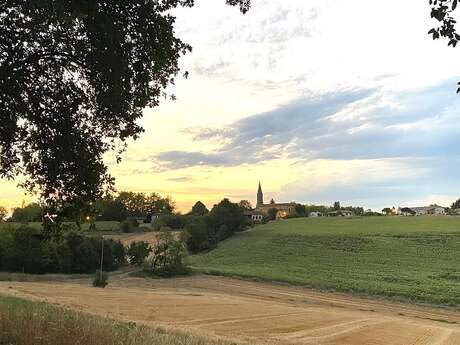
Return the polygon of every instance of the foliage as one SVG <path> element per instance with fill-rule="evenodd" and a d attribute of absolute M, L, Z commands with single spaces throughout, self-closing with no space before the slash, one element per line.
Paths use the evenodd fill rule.
<path fill-rule="evenodd" d="M 139 266 L 140 267 L 143 265 L 146 259 L 153 250 L 149 244 L 147 242 L 141 241 L 138 242 L 134 241 L 129 246 L 127 250 L 127 254 L 128 258 L 130 264 Z"/>
<path fill-rule="evenodd" d="M 460 259 L 460 217 L 442 217 L 422 216 L 420 217 L 401 217 L 309 218 L 299 218 L 258 226 L 254 230 L 229 239 L 214 250 L 204 254 L 190 257 L 194 271 L 251 277 L 273 281 L 282 281 L 315 288 L 389 297 L 403 300 L 460 306 L 460 287 L 458 283 Z"/>
<path fill-rule="evenodd" d="M 101 238 L 81 236 L 81 234 L 72 232 L 67 234 L 61 239 L 46 239 L 39 229 L 26 226 L 3 229 L 0 239 L 0 270 L 15 272 L 38 273 L 90 273 L 95 271 L 100 265 L 102 243 Z M 111 240 L 104 240 L 104 247 L 103 270 L 113 271 L 125 263 L 125 251 L 121 242 Z"/>
<path fill-rule="evenodd" d="M 147 194 L 143 193 L 127 192 L 120 192 L 115 200 L 123 204 L 127 211 L 127 215 L 130 217 L 141 217 L 150 222 L 151 215 L 155 214 L 169 214 L 173 212 L 175 207 L 174 202 L 168 197 L 164 198 L 156 193 Z"/>
<path fill-rule="evenodd" d="M 149 327 L 130 322 L 121 322 L 107 318 L 75 311 L 49 304 L 12 297 L 0 296 L 0 344 L 17 345 L 61 345 L 65 344 L 106 345 L 122 344 L 137 345 L 238 345 L 234 342 L 229 342 L 222 340 L 213 340 L 191 334 L 187 332 L 181 332 L 154 327 Z"/>
<path fill-rule="evenodd" d="M 276 220 L 276 216 L 278 212 L 278 209 L 274 208 L 271 208 L 267 211 L 268 215 L 268 220 Z"/>
<path fill-rule="evenodd" d="M 431 7 L 431 18 L 433 18 L 439 22 L 439 25 L 429 30 L 428 34 L 432 35 L 433 40 L 441 38 L 446 38 L 448 41 L 448 46 L 456 47 L 460 39 L 460 34 L 457 33 L 456 26 L 457 22 L 454 18 L 453 13 L 457 8 L 458 4 L 458 0 L 428 0 Z M 457 93 L 460 93 L 460 81 L 458 84 Z"/>
<path fill-rule="evenodd" d="M 205 205 L 200 201 L 197 201 L 193 207 L 190 213 L 191 215 L 202 216 L 203 216 L 209 213 L 209 211 Z"/>
<path fill-rule="evenodd" d="M 339 201 L 335 201 L 337 202 L 334 202 L 333 206 L 333 210 L 337 211 L 341 209 L 341 205 Z"/>
<path fill-rule="evenodd" d="M 93 286 L 96 287 L 105 288 L 108 284 L 108 274 L 105 272 L 98 270 L 96 270 L 95 277 L 93 282 Z"/>
<path fill-rule="evenodd" d="M 227 199 L 223 199 L 219 204 L 215 205 L 209 214 L 209 219 L 213 227 L 216 232 L 224 225 L 228 228 L 228 231 L 232 234 L 236 232 L 244 230 L 247 225 L 247 220 L 244 214 L 243 209 L 239 207 L 239 205 L 231 202 Z"/>
<path fill-rule="evenodd" d="M 42 221 L 43 215 L 43 210 L 42 206 L 37 203 L 31 203 L 31 204 L 24 206 L 20 208 L 15 208 L 12 213 L 11 220 L 13 222 L 19 222 L 23 223 L 32 222 L 37 222 Z"/>
<path fill-rule="evenodd" d="M 393 213 L 392 209 L 387 207 L 388 208 L 383 208 L 382 211 L 384 214 L 389 215 L 393 214 Z"/>
<path fill-rule="evenodd" d="M 98 207 L 101 211 L 97 219 L 103 221 L 118 221 L 120 222 L 124 220 L 128 217 L 128 211 L 125 205 L 119 200 L 111 198 L 107 198 L 99 201 Z"/>
<path fill-rule="evenodd" d="M 175 238 L 171 232 L 161 231 L 158 237 L 158 241 L 152 252 L 152 256 L 148 261 L 146 265 L 146 270 L 151 274 L 164 277 L 187 274 L 189 271 L 183 262 L 187 252 L 185 243 L 183 239 Z"/>
<path fill-rule="evenodd" d="M 5 220 L 8 215 L 8 212 L 6 208 L 2 206 L 0 206 L 0 222 Z"/>
<path fill-rule="evenodd" d="M 404 214 L 409 214 L 414 215 L 417 213 L 411 209 L 407 207 L 403 207 L 405 208 L 401 208 L 401 212 Z"/>
<path fill-rule="evenodd" d="M 450 208 L 453 210 L 460 209 L 460 199 L 458 199 L 453 203 L 452 204 Z"/>
<path fill-rule="evenodd" d="M 159 230 L 165 227 L 167 227 L 174 230 L 178 230 L 183 229 L 187 222 L 187 216 L 185 216 L 178 214 L 166 214 L 161 216 L 155 221 L 154 225 L 154 229 L 158 231 Z"/>
<path fill-rule="evenodd" d="M 216 240 L 213 232 L 211 228 L 205 219 L 201 218 L 187 224 L 184 229 L 186 233 L 186 242 L 188 250 L 193 253 L 197 253 L 203 251 L 209 250 L 215 248 L 216 244 Z"/>
<path fill-rule="evenodd" d="M 305 216 L 306 214 L 306 206 L 301 204 L 296 204 L 295 209 L 295 213 L 299 216 Z"/>
<path fill-rule="evenodd" d="M 127 219 L 120 223 L 120 231 L 124 233 L 131 233 L 135 231 L 139 226 L 139 224 L 137 220 L 135 219 Z"/>
<path fill-rule="evenodd" d="M 192 7 L 195 2 L 188 0 L 155 0 L 69 1 L 37 0 L 24 1 L 2 0 L 0 8 L 0 34 L 2 45 L 0 64 L 0 176 L 9 179 L 22 173 L 28 177 L 22 185 L 29 191 L 40 193 L 42 200 L 58 209 L 61 204 L 84 205 L 101 197 L 114 184 L 102 159 L 105 153 L 115 149 L 118 162 L 128 140 L 138 138 L 143 129 L 138 124 L 143 108 L 158 106 L 168 87 L 179 73 L 179 58 L 191 50 L 190 46 L 175 36 L 172 10 L 178 7 Z M 239 5 L 243 13 L 249 9 L 249 0 L 227 0 L 228 5 Z"/>
<path fill-rule="evenodd" d="M 246 200 L 241 200 L 239 203 L 240 208 L 242 208 L 244 210 L 249 211 L 253 209 L 252 204 L 251 205 L 250 201 Z"/>

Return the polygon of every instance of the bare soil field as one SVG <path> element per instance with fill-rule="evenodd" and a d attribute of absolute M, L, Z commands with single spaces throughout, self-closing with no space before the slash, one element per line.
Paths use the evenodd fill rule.
<path fill-rule="evenodd" d="M 197 333 L 260 344 L 301 344 L 344 345 L 451 345 L 460 344 L 460 313 L 446 309 L 409 305 L 350 296 L 345 294 L 325 293 L 295 287 L 217 277 L 201 276 L 163 280 L 135 278 L 123 274 L 111 277 L 109 286 L 105 289 L 92 288 L 88 279 L 82 279 L 69 282 L 0 282 L 0 293 L 41 300 L 112 318 L 177 329 L 188 330 Z"/>

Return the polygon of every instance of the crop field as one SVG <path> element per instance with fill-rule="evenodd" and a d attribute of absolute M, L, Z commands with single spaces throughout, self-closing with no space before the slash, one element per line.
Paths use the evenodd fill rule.
<path fill-rule="evenodd" d="M 378 217 L 346 218 L 305 218 L 274 222 L 256 227 L 255 229 L 238 235 L 222 243 L 217 249 L 206 254 L 191 257 L 191 264 L 194 269 L 205 273 L 256 278 L 269 281 L 278 281 L 320 289 L 388 297 L 404 301 L 419 302 L 460 307 L 460 217 L 430 217 Z"/>
<path fill-rule="evenodd" d="M 225 345 L 230 343 L 224 341 L 212 340 L 206 337 L 193 335 L 186 332 L 167 330 L 156 327 L 146 327 L 130 322 L 121 322 L 105 318 L 68 310 L 47 304 L 8 296 L 0 295 L 0 344 L 23 345 L 50 345 L 73 344 L 102 345 L 124 344 L 137 345 L 178 345 L 182 344 L 199 345 Z"/>

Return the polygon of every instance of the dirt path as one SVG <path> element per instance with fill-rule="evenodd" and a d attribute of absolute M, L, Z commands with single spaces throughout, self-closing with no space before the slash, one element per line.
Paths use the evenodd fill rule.
<path fill-rule="evenodd" d="M 121 277 L 111 279 L 107 289 L 90 288 L 89 281 L 71 282 L 0 282 L 0 292 L 57 303 L 81 310 L 124 320 L 130 320 L 149 324 L 190 330 L 194 332 L 227 337 L 232 339 L 259 343 L 337 345 L 460 345 L 460 314 L 452 311 L 358 298 L 342 294 L 322 293 L 305 289 L 218 277 L 198 276 L 187 278 L 163 280 Z"/>

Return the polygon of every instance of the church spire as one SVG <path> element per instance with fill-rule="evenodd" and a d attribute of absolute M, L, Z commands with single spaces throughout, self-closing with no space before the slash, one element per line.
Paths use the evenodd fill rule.
<path fill-rule="evenodd" d="M 260 181 L 259 182 L 259 183 L 257 195 L 257 207 L 262 206 L 263 204 L 263 194 Z"/>

